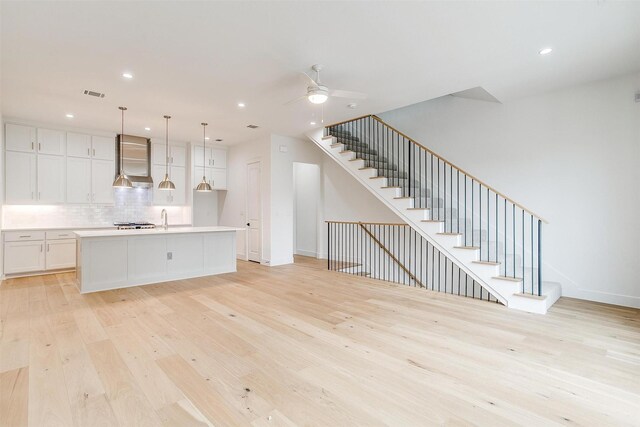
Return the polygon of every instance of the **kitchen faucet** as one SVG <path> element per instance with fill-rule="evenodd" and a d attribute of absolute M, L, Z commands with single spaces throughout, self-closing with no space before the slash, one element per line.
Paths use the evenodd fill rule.
<path fill-rule="evenodd" d="M 162 227 L 166 230 L 168 229 L 168 215 L 166 209 L 162 209 L 161 214 Z"/>

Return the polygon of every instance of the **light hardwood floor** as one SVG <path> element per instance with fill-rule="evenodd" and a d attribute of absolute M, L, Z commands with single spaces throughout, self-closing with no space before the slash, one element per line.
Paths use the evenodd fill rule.
<path fill-rule="evenodd" d="M 73 273 L 8 280 L 0 288 L 0 426 L 217 425 L 287 426 L 296 425 L 348 426 L 361 425 L 421 426 L 426 425 L 631 425 L 640 423 L 640 311 L 562 298 L 545 317 L 509 310 L 495 303 L 429 292 L 324 270 L 324 263 L 298 257 L 298 264 L 271 268 L 239 261 L 238 273 L 80 296 L 75 286 Z"/>

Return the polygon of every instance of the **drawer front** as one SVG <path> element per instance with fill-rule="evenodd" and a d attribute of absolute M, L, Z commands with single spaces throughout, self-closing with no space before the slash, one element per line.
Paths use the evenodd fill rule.
<path fill-rule="evenodd" d="M 10 232 L 4 232 L 4 242 L 10 242 L 26 241 L 45 240 L 45 231 L 14 231 Z"/>
<path fill-rule="evenodd" d="M 46 239 L 49 240 L 73 239 L 75 239 L 75 233 L 69 230 L 60 230 L 58 231 L 47 231 L 46 234 Z"/>

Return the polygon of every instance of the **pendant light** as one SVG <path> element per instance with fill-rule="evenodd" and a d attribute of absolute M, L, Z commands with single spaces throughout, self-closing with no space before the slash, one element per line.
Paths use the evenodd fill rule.
<path fill-rule="evenodd" d="M 201 192 L 211 192 L 212 188 L 210 184 L 206 181 L 205 172 L 204 160 L 206 157 L 206 129 L 207 123 L 200 123 L 203 127 L 203 177 L 202 182 L 199 183 L 195 189 L 196 191 Z"/>
<path fill-rule="evenodd" d="M 165 166 L 165 175 L 163 180 L 159 183 L 158 188 L 160 190 L 174 190 L 175 186 L 173 182 L 169 179 L 168 170 L 169 153 L 168 132 L 168 122 L 171 116 L 165 115 L 164 117 L 166 120 L 166 134 L 165 145 L 166 149 Z"/>
<path fill-rule="evenodd" d="M 124 136 L 124 113 L 127 109 L 126 107 L 118 107 L 121 111 L 122 118 L 121 123 L 121 132 L 119 140 L 120 164 L 120 169 L 119 174 L 113 182 L 112 186 L 116 188 L 131 188 L 133 187 L 131 182 L 126 176 L 123 171 L 123 150 L 122 148 Z"/>

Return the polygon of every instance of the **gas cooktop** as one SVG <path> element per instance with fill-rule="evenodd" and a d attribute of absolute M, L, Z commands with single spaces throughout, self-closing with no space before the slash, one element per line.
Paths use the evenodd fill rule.
<path fill-rule="evenodd" d="M 118 230 L 137 229 L 154 229 L 155 225 L 151 223 L 147 222 L 114 222 L 114 226 L 116 226 Z"/>

